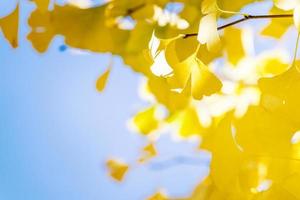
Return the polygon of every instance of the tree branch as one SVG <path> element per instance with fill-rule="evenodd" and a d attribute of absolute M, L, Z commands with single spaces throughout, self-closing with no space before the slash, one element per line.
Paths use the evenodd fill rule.
<path fill-rule="evenodd" d="M 252 19 L 260 19 L 277 18 L 288 18 L 293 17 L 293 14 L 276 14 L 274 15 L 244 15 L 244 17 L 235 21 L 229 23 L 221 26 L 217 28 L 217 30 L 221 30 L 225 28 L 233 25 L 238 24 L 245 21 Z M 197 33 L 192 33 L 188 34 L 185 34 L 183 37 L 184 39 L 190 37 L 196 36 L 199 34 Z"/>
<path fill-rule="evenodd" d="M 127 10 L 126 15 L 130 16 L 131 15 L 135 12 L 141 9 L 145 6 L 145 4 L 142 4 L 138 5 L 136 7 L 130 8 Z"/>
<path fill-rule="evenodd" d="M 192 157 L 183 155 L 179 155 L 179 156 L 174 157 L 166 160 L 153 162 L 150 163 L 149 166 L 151 170 L 162 170 L 166 169 L 180 165 L 185 165 L 204 166 L 209 166 L 210 162 L 210 158 L 204 157 Z"/>

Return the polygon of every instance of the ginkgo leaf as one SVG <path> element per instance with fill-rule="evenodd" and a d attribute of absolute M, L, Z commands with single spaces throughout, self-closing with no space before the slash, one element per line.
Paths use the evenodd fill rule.
<path fill-rule="evenodd" d="M 9 42 L 13 48 L 16 48 L 18 45 L 18 39 L 19 21 L 19 4 L 18 4 L 14 11 L 7 16 L 5 17 L 0 19 L 0 27 L 5 37 Z"/>
<path fill-rule="evenodd" d="M 148 89 L 155 97 L 157 101 L 158 102 L 164 105 L 169 111 L 174 112 L 184 109 L 189 103 L 191 99 L 187 96 L 181 93 L 175 92 L 177 91 L 172 91 L 168 83 L 166 78 L 160 77 L 152 76 L 150 77 L 149 77 L 147 85 L 148 85 Z"/>
<path fill-rule="evenodd" d="M 147 135 L 151 133 L 153 131 L 158 128 L 159 122 L 156 116 L 156 107 L 150 107 L 136 114 L 133 119 L 133 123 L 139 132 L 145 135 Z"/>
<path fill-rule="evenodd" d="M 54 10 L 43 12 L 38 9 L 32 12 L 28 22 L 32 29 L 31 33 L 28 36 L 28 38 L 39 52 L 43 52 L 47 49 L 50 42 L 56 34 L 64 35 L 66 44 L 73 47 L 84 49 L 86 49 L 97 52 L 104 52 L 119 53 L 123 51 L 129 35 L 129 30 L 121 30 L 116 27 L 108 27 L 105 22 L 104 12 L 107 5 L 86 9 L 82 9 L 72 6 L 67 5 L 65 6 L 59 6 L 55 5 Z"/>
<path fill-rule="evenodd" d="M 196 57 L 202 62 L 207 65 L 211 63 L 214 60 L 222 56 L 223 54 L 222 49 L 223 51 L 224 46 L 223 44 L 219 50 L 214 52 L 208 51 L 208 50 L 205 45 L 201 45 L 198 49 Z"/>
<path fill-rule="evenodd" d="M 192 96 L 196 99 L 200 99 L 204 96 L 202 95 L 208 96 L 213 94 L 217 92 L 221 89 L 222 85 L 221 81 L 212 73 L 211 73 L 205 65 L 199 61 L 196 62 L 199 64 L 191 64 L 195 66 L 193 66 L 191 72 L 191 92 Z"/>
<path fill-rule="evenodd" d="M 199 10 L 197 2 L 194 2 L 195 5 L 192 5 L 192 1 L 191 4 L 186 4 L 181 11 L 177 14 L 176 14 L 165 9 L 157 13 L 157 17 L 155 29 L 155 35 L 160 39 L 172 39 L 176 38 L 181 35 L 183 35 L 187 33 L 192 33 L 197 31 L 201 14 Z"/>
<path fill-rule="evenodd" d="M 234 27 L 227 27 L 224 31 L 224 37 L 223 35 L 224 43 L 225 44 L 223 44 L 228 57 L 228 61 L 235 65 L 237 64 L 239 60 L 245 56 L 245 51 L 243 46 L 242 37 L 242 30 L 239 29 Z"/>
<path fill-rule="evenodd" d="M 286 179 L 280 184 L 282 188 L 289 192 L 294 197 L 297 199 L 299 199 L 300 197 L 299 184 L 300 178 L 300 174 L 298 173 L 296 173 L 290 176 Z"/>
<path fill-rule="evenodd" d="M 199 59 L 195 57 L 195 54 L 194 54 L 182 62 L 175 64 L 176 63 L 169 65 L 174 69 L 173 75 L 169 79 L 169 83 L 172 87 L 185 89 L 192 97 L 196 99 L 200 99 L 204 96 L 208 96 L 213 94 L 217 92 L 221 89 L 222 85 L 221 81 L 211 72 L 209 70 L 207 66 L 202 63 Z M 169 60 L 171 59 L 166 59 Z"/>
<path fill-rule="evenodd" d="M 185 60 L 196 52 L 198 46 L 197 41 L 195 37 L 185 38 L 180 37 L 180 38 L 172 40 L 173 41 L 169 42 L 166 48 L 166 56 L 169 64 L 172 65 Z"/>
<path fill-rule="evenodd" d="M 300 90 L 300 73 L 298 70 L 296 65 L 293 65 L 291 68 L 282 74 L 271 78 L 264 78 L 259 81 L 259 86 L 262 92 L 261 103 L 262 106 L 269 111 L 293 124 L 300 129 L 300 109 L 299 105 L 300 95 L 296 91 Z"/>
<path fill-rule="evenodd" d="M 220 47 L 220 39 L 219 34 L 217 28 L 217 15 L 216 13 L 212 13 L 206 15 L 201 19 L 199 27 L 198 36 L 197 35 L 198 41 L 202 44 L 207 44 L 207 47 L 209 51 L 217 51 Z"/>
<path fill-rule="evenodd" d="M 145 5 L 141 8 L 139 9 L 131 15 L 134 19 L 139 20 L 153 20 L 153 18 L 155 14 L 155 6 L 156 8 L 155 4 L 148 4 L 146 5 Z"/>
<path fill-rule="evenodd" d="M 164 194 L 160 192 L 158 192 L 156 193 L 151 196 L 146 199 L 148 200 L 168 200 L 168 197 Z"/>
<path fill-rule="evenodd" d="M 276 55 L 269 57 L 260 60 L 256 68 L 257 69 L 257 73 L 262 77 L 278 75 L 286 71 L 288 68 L 289 67 L 287 63 L 282 60 L 279 56 L 275 57 Z"/>
<path fill-rule="evenodd" d="M 148 46 L 148 45 L 153 34 L 153 25 L 150 24 L 142 21 L 143 22 L 139 22 L 136 24 L 134 29 L 130 31 L 130 34 L 127 41 L 126 42 L 126 52 L 129 53 L 139 53 L 143 50 L 149 47 Z"/>
<path fill-rule="evenodd" d="M 269 24 L 263 29 L 261 33 L 262 35 L 271 36 L 278 39 L 279 38 L 281 38 L 288 29 L 293 23 L 293 20 L 289 18 L 272 18 Z M 270 14 L 290 14 L 290 11 L 285 11 L 280 9 L 276 7 L 274 7 L 270 10 Z"/>
<path fill-rule="evenodd" d="M 154 143 L 150 142 L 149 144 L 144 147 L 142 151 L 142 155 L 139 159 L 138 161 L 142 163 L 144 163 L 148 161 L 150 161 L 148 160 L 156 156 L 157 155 L 157 151 L 155 146 Z"/>
<path fill-rule="evenodd" d="M 272 187 L 266 191 L 261 192 L 256 194 L 255 199 L 264 200 L 270 200 L 268 199 L 276 200 L 287 199 L 291 200 L 295 200 L 299 199 L 297 198 L 292 194 L 280 186 L 280 184 L 274 183 Z"/>
<path fill-rule="evenodd" d="M 293 135 L 298 129 L 290 123 L 286 118 L 286 116 L 279 116 L 275 113 L 260 106 L 253 106 L 249 108 L 247 113 L 242 118 L 237 120 L 235 123 L 236 134 L 237 142 L 245 152 L 256 155 L 285 157 L 292 153 L 291 139 Z"/>
<path fill-rule="evenodd" d="M 111 159 L 106 162 L 106 165 L 109 171 L 109 175 L 115 180 L 118 181 L 122 181 L 127 172 L 129 168 L 129 166 L 127 164 L 117 160 Z"/>
<path fill-rule="evenodd" d="M 176 120 L 179 125 L 179 135 L 185 138 L 196 135 L 200 136 L 204 129 L 203 125 L 201 123 L 197 113 L 195 109 L 191 107 L 189 107 L 182 111 L 176 119 Z"/>
<path fill-rule="evenodd" d="M 217 8 L 217 0 L 203 0 L 201 6 L 201 12 L 204 14 L 208 14 L 214 12 L 216 12 Z"/>
<path fill-rule="evenodd" d="M 222 191 L 226 193 L 238 193 L 240 188 L 239 181 L 238 177 L 242 160 L 242 153 L 238 148 L 234 140 L 233 135 L 231 131 L 231 116 L 229 115 L 222 120 L 218 126 L 214 135 L 214 140 L 212 150 L 211 173 L 212 178 L 217 187 Z"/>
<path fill-rule="evenodd" d="M 195 56 L 195 53 L 197 53 L 197 47 L 188 44 L 195 40 L 190 39 L 186 41 L 188 51 L 186 53 L 182 53 L 179 49 L 183 47 L 183 44 L 180 44 L 182 40 L 186 39 L 179 38 L 169 43 L 167 47 L 165 52 L 166 60 L 170 66 L 174 70 L 171 76 L 167 78 L 169 83 L 172 88 L 179 88 L 183 89 L 184 93 L 189 96 L 192 96 L 196 99 L 201 99 L 204 95 L 208 96 L 220 90 L 222 84 L 219 80 L 214 74 L 209 71 L 208 67 Z"/>
<path fill-rule="evenodd" d="M 48 5 L 49 7 L 50 0 L 31 0 L 34 1 L 36 4 L 38 9 L 42 11 L 43 12 L 47 11 L 48 9 Z"/>
<path fill-rule="evenodd" d="M 99 92 L 102 92 L 104 90 L 107 83 L 107 81 L 111 71 L 111 67 L 108 67 L 104 73 L 99 77 L 96 83 L 96 87 Z"/>

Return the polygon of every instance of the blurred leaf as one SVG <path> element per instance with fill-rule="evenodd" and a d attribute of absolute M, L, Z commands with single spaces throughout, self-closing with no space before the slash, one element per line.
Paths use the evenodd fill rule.
<path fill-rule="evenodd" d="M 2 30 L 5 37 L 9 42 L 13 48 L 17 48 L 18 46 L 18 40 L 19 22 L 19 3 L 16 8 L 12 13 L 5 17 L 0 19 L 0 27 Z"/>

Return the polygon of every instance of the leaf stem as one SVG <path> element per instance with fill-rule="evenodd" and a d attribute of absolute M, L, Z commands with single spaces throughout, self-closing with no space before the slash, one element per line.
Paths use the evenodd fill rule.
<path fill-rule="evenodd" d="M 277 18 L 289 18 L 293 17 L 293 14 L 283 14 L 265 15 L 249 15 L 245 14 L 244 17 L 235 21 L 228 23 L 217 28 L 217 30 L 221 30 L 227 27 L 246 21 L 253 19 L 260 19 Z M 198 33 L 189 33 L 184 35 L 183 38 L 193 37 L 198 35 Z"/>
<path fill-rule="evenodd" d="M 293 58 L 292 65 L 294 65 L 296 60 L 298 50 L 298 46 L 299 42 L 300 32 L 298 32 L 296 43 L 294 54 Z"/>
<path fill-rule="evenodd" d="M 248 15 L 249 14 L 239 12 L 231 11 L 229 11 L 221 9 L 217 4 L 216 6 L 217 10 L 222 13 L 227 14 L 239 15 L 244 16 Z"/>

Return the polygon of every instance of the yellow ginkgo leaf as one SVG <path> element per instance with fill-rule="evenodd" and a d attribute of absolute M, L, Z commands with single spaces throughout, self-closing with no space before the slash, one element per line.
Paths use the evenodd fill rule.
<path fill-rule="evenodd" d="M 257 72 L 261 77 L 278 75 L 284 72 L 288 69 L 288 64 L 283 61 L 279 56 L 275 57 L 275 54 L 274 56 L 268 57 L 263 59 L 259 61 L 257 67 L 256 66 Z"/>
<path fill-rule="evenodd" d="M 201 12 L 204 14 L 208 14 L 214 12 L 216 12 L 217 8 L 217 0 L 203 0 L 201 6 Z"/>
<path fill-rule="evenodd" d="M 9 42 L 13 48 L 16 48 L 18 45 L 18 39 L 19 21 L 19 5 L 17 5 L 16 9 L 10 14 L 9 15 L 5 17 L 0 19 L 0 27 L 5 37 Z"/>
<path fill-rule="evenodd" d="M 217 14 L 215 13 L 211 13 L 206 15 L 201 19 L 199 27 L 198 36 L 197 35 L 198 41 L 202 44 L 207 44 L 207 47 L 209 51 L 217 51 L 220 47 L 220 39 L 219 34 L 217 28 Z"/>
<path fill-rule="evenodd" d="M 168 63 L 173 70 L 172 74 L 167 78 L 171 88 L 178 89 L 178 88 L 183 89 L 183 93 L 189 96 L 192 96 L 196 99 L 201 99 L 204 95 L 208 96 L 216 92 L 220 89 L 222 84 L 219 80 L 213 73 L 209 71 L 208 67 L 200 60 L 196 57 L 197 49 L 193 46 L 188 44 L 195 40 L 189 39 L 186 42 L 188 52 L 183 53 L 179 47 L 183 47 L 183 44 L 180 44 L 182 40 L 187 40 L 180 38 L 170 42 L 166 49 L 165 56 Z M 206 58 L 207 62 L 210 58 Z M 200 47 L 198 50 L 202 48 Z"/>
<path fill-rule="evenodd" d="M 136 114 L 133 119 L 133 123 L 134 125 L 141 134 L 147 135 L 151 133 L 153 131 L 158 128 L 159 122 L 156 116 L 156 107 L 151 107 Z"/>
<path fill-rule="evenodd" d="M 109 174 L 114 180 L 118 181 L 122 181 L 127 172 L 129 168 L 130 167 L 126 164 L 120 161 L 115 160 L 111 159 L 106 162 L 106 165 L 109 171 Z"/>
<path fill-rule="evenodd" d="M 300 173 L 295 173 L 293 174 L 286 179 L 281 183 L 281 187 L 290 193 L 294 197 L 297 199 L 300 199 L 299 180 L 300 182 Z"/>
<path fill-rule="evenodd" d="M 298 70 L 296 65 L 293 65 L 292 67 L 282 74 L 271 78 L 264 78 L 259 81 L 259 87 L 262 91 L 261 104 L 263 108 L 271 112 L 275 115 L 280 117 L 288 121 L 293 124 L 300 129 L 300 106 L 299 108 L 300 94 L 295 91 L 300 91 L 300 73 Z"/>
<path fill-rule="evenodd" d="M 176 92 L 171 90 L 166 78 L 153 76 L 150 76 L 148 80 L 148 89 L 155 97 L 157 101 L 165 106 L 171 112 L 175 112 L 183 109 L 188 105 L 190 101 L 189 97 L 181 93 Z"/>
<path fill-rule="evenodd" d="M 194 37 L 185 38 L 179 37 L 181 38 L 175 39 L 168 44 L 166 48 L 166 56 L 168 60 L 168 63 L 172 65 L 173 64 L 184 61 L 185 60 L 196 52 L 198 44 L 196 38 Z"/>
<path fill-rule="evenodd" d="M 152 143 L 150 143 L 144 147 L 142 151 L 142 155 L 139 159 L 138 161 L 142 163 L 146 162 L 150 159 L 156 156 L 157 155 L 157 151 L 155 146 L 154 143 L 150 142 Z"/>
<path fill-rule="evenodd" d="M 194 54 L 188 58 L 184 61 L 180 63 L 175 64 L 175 63 L 170 66 L 173 68 L 173 76 L 169 77 L 169 84 L 174 88 L 180 88 L 184 89 L 184 92 L 189 95 L 196 99 L 200 99 L 204 96 L 208 96 L 213 94 L 217 92 L 221 89 L 222 85 L 221 81 L 211 72 L 209 71 L 208 66 L 204 65 Z"/>
<path fill-rule="evenodd" d="M 201 123 L 196 110 L 194 109 L 196 108 L 188 107 L 183 111 L 181 112 L 176 120 L 179 125 L 179 135 L 185 138 L 187 138 L 191 136 L 199 136 L 204 130 L 204 128 L 202 124 Z"/>
<path fill-rule="evenodd" d="M 273 18 L 269 21 L 271 22 L 262 30 L 261 34 L 264 35 L 273 37 L 278 39 L 281 38 L 288 29 L 293 23 L 293 22 L 292 18 Z M 292 12 L 290 11 L 285 11 L 280 9 L 276 7 L 274 7 L 270 10 L 270 14 L 289 14 Z"/>
<path fill-rule="evenodd" d="M 218 51 L 214 52 L 212 52 L 208 51 L 208 50 L 205 45 L 201 45 L 198 49 L 197 54 L 198 55 L 196 55 L 198 59 L 206 65 L 210 64 L 212 61 L 222 56 L 223 54 L 223 50 L 222 52 L 224 45 L 222 45 L 220 49 Z"/>
<path fill-rule="evenodd" d="M 278 113 L 274 113 L 269 109 L 264 108 L 261 106 L 253 106 L 249 108 L 247 113 L 241 118 L 235 121 L 235 126 L 237 143 L 240 145 L 244 152 L 250 154 L 255 155 L 275 157 L 288 157 L 293 151 L 291 143 L 291 139 L 297 129 L 290 121 L 286 116 L 282 115 L 278 115 Z M 276 99 L 268 98 L 272 106 L 274 103 L 278 103 Z"/>
<path fill-rule="evenodd" d="M 242 30 L 239 29 L 234 27 L 226 27 L 228 28 L 224 29 L 224 45 L 225 51 L 227 55 L 228 59 L 228 61 L 235 65 L 239 62 L 238 61 L 245 56 L 245 51 L 243 46 L 242 37 Z"/>
<path fill-rule="evenodd" d="M 54 10 L 43 12 L 37 8 L 34 12 L 32 12 L 28 22 L 32 29 L 28 36 L 28 38 L 39 52 L 44 52 L 55 35 L 59 34 L 64 36 L 66 44 L 70 46 L 82 49 L 86 49 L 97 52 L 104 52 L 119 53 L 125 51 L 125 46 L 129 36 L 129 30 L 122 30 L 117 27 L 110 27 L 106 25 L 104 12 L 107 5 L 104 5 L 87 9 L 81 9 L 77 7 L 68 5 L 62 6 L 55 5 Z"/>
<path fill-rule="evenodd" d="M 99 77 L 96 83 L 96 87 L 99 92 L 102 92 L 104 90 L 107 83 L 107 81 L 111 71 L 111 67 L 108 67 L 104 73 Z"/>
<path fill-rule="evenodd" d="M 234 140 L 231 127 L 231 115 L 228 115 L 221 121 L 214 135 L 214 138 L 212 150 L 211 175 L 214 182 L 219 189 L 224 192 L 231 193 L 238 193 L 240 188 L 239 183 L 239 175 L 242 158 L 242 154 Z"/>
<path fill-rule="evenodd" d="M 168 197 L 164 194 L 160 192 L 158 192 L 153 195 L 147 198 L 147 200 L 168 200 Z"/>
<path fill-rule="evenodd" d="M 49 7 L 50 0 L 31 0 L 34 1 L 36 3 L 37 7 L 40 11 L 44 12 L 48 10 L 48 5 Z"/>

